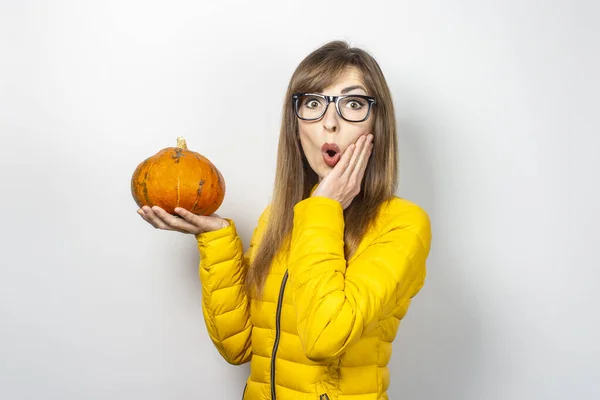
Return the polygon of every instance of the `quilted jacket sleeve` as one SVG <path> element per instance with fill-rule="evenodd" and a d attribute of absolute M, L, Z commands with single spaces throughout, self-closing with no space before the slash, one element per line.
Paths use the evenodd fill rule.
<path fill-rule="evenodd" d="M 425 269 L 431 241 L 430 222 L 426 213 L 416 205 L 401 200 L 403 205 L 389 208 L 378 222 L 377 234 L 369 245 L 347 263 L 344 253 L 344 226 L 343 209 L 339 202 L 323 197 L 311 197 L 298 203 L 294 209 L 294 219 L 289 266 L 290 279 L 299 335 L 307 358 L 317 361 L 339 356 L 365 333 L 377 326 L 379 320 L 393 315 L 402 319 L 411 300 L 423 286 L 426 273 Z"/>
<path fill-rule="evenodd" d="M 236 227 L 233 221 L 228 219 L 230 225 L 219 230 L 196 235 L 200 257 L 199 274 L 202 285 L 202 307 L 205 322 L 209 336 L 219 352 L 227 362 L 238 365 L 248 362 L 251 356 L 251 339 L 252 325 L 250 317 L 250 303 L 245 291 L 245 280 L 246 272 L 256 245 L 256 234 L 258 227 L 254 231 L 249 248 L 244 255 L 241 240 L 236 231 Z"/>

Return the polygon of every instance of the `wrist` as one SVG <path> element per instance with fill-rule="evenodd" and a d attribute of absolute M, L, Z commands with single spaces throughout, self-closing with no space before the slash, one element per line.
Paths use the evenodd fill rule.
<path fill-rule="evenodd" d="M 222 238 L 237 234 L 235 225 L 234 221 L 226 218 L 223 218 L 224 221 L 222 225 L 220 221 L 211 221 L 210 225 L 206 226 L 206 228 L 200 232 L 196 234 L 197 239 L 204 241 L 209 242 L 213 240 Z"/>

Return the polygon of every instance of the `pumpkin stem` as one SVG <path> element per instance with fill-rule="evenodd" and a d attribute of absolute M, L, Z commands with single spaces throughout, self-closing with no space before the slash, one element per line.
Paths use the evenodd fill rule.
<path fill-rule="evenodd" d="M 187 147 L 186 142 L 184 138 L 180 136 L 180 137 L 177 138 L 177 147 L 183 149 L 187 149 Z"/>

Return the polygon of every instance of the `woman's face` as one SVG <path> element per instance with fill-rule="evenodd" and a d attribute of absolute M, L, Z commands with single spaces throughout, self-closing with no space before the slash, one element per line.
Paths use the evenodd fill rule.
<path fill-rule="evenodd" d="M 332 101 L 321 119 L 314 121 L 307 121 L 298 119 L 299 127 L 299 136 L 302 147 L 309 164 L 321 180 L 331 171 L 343 153 L 350 144 L 355 143 L 360 136 L 372 133 L 374 122 L 372 110 L 368 119 L 363 122 L 349 122 L 345 120 L 338 114 L 334 103 Z M 354 67 L 349 67 L 343 75 L 332 85 L 324 89 L 323 95 L 344 95 L 349 94 L 372 95 L 366 91 L 366 87 L 363 82 L 361 71 Z M 344 107 L 357 108 L 358 104 L 351 104 L 344 105 L 340 104 L 340 109 Z"/>

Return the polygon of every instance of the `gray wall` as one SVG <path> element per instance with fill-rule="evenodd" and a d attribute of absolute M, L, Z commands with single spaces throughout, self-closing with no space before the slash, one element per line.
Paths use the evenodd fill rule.
<path fill-rule="evenodd" d="M 209 157 L 220 168 L 228 184 L 227 198 L 218 213 L 235 219 L 245 243 L 271 194 L 282 99 L 292 70 L 307 53 L 328 40 L 340 38 L 369 50 L 378 59 L 389 81 L 396 102 L 401 144 L 401 195 L 421 204 L 431 215 L 434 236 L 427 283 L 406 317 L 394 346 L 390 398 L 418 400 L 591 399 L 600 397 L 599 241 L 600 49 L 599 2 L 589 1 L 339 1 L 331 2 L 235 1 L 2 1 L 0 8 L 0 146 L 1 234 L 0 241 L 0 399 L 239 399 L 249 368 L 226 365 L 209 341 L 202 318 L 197 252 L 194 237 L 151 229 L 138 215 L 128 187 L 136 164 L 185 135 L 189 147 Z"/>

